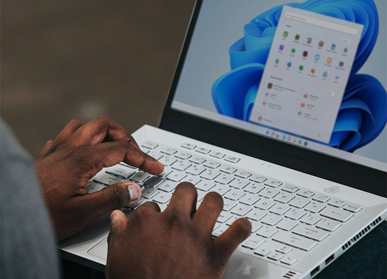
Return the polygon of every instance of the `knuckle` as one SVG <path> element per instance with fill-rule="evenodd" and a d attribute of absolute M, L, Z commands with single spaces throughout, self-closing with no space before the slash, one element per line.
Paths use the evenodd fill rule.
<path fill-rule="evenodd" d="M 79 125 L 83 124 L 83 122 L 77 119 L 73 119 L 68 123 L 71 125 Z"/>
<path fill-rule="evenodd" d="M 106 123 L 111 121 L 111 118 L 106 115 L 101 115 L 96 119 L 102 122 Z"/>
<path fill-rule="evenodd" d="M 171 226 L 180 227 L 178 228 L 185 227 L 189 224 L 189 221 L 183 213 L 182 215 L 182 212 L 175 210 L 169 214 L 168 219 Z"/>

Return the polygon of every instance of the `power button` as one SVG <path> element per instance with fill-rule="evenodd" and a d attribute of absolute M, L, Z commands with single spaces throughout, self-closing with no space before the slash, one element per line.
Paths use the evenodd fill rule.
<path fill-rule="evenodd" d="M 325 188 L 324 191 L 330 194 L 334 194 L 339 192 L 339 186 L 335 185 L 334 186 L 330 186 Z"/>

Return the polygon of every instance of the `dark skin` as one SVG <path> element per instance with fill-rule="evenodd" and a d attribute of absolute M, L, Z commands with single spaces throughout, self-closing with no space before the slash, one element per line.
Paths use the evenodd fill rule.
<path fill-rule="evenodd" d="M 196 210 L 197 191 L 192 184 L 183 181 L 176 189 L 166 210 L 161 213 L 157 203 L 146 202 L 132 213 L 129 222 L 123 211 L 115 210 L 111 215 L 111 229 L 108 240 L 108 258 L 105 272 L 108 278 L 221 278 L 229 258 L 238 245 L 250 235 L 251 223 L 245 218 L 235 221 L 226 232 L 216 239 L 211 238 L 212 229 L 223 206 L 223 199 L 219 194 L 212 192 L 206 195 L 199 209 Z M 102 168 L 114 165 L 122 161 L 152 174 L 157 174 L 163 171 L 163 165 L 141 151 L 132 136 L 116 123 L 106 116 L 101 116 L 86 124 L 76 120 L 71 121 L 55 140 L 48 141 L 35 163 L 36 172 L 48 207 L 50 211 L 56 234 L 59 241 L 67 238 L 82 230 L 85 226 L 104 214 L 113 210 L 125 207 L 137 201 L 141 195 L 141 188 L 133 182 L 124 182 L 112 185 L 92 194 L 87 194 L 85 190 L 88 180 L 97 174 Z"/>

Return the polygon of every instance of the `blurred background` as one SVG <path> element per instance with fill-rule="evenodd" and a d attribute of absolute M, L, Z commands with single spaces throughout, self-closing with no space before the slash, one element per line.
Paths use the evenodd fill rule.
<path fill-rule="evenodd" d="M 36 158 L 47 141 L 55 138 L 58 134 L 71 119 L 79 119 L 86 122 L 102 114 L 106 114 L 132 133 L 144 124 L 158 126 L 178 59 L 195 0 L 119 0 L 115 1 L 57 0 L 16 1 L 12 0 L 2 0 L 1 8 L 1 116 L 12 128 L 22 145 Z"/>

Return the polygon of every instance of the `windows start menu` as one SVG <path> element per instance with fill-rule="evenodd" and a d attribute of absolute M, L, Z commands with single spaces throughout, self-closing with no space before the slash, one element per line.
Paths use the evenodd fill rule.
<path fill-rule="evenodd" d="M 250 118 L 250 122 L 295 134 L 325 143 L 329 143 L 356 53 L 363 29 L 361 25 L 298 9 L 284 5 L 258 91 Z"/>

